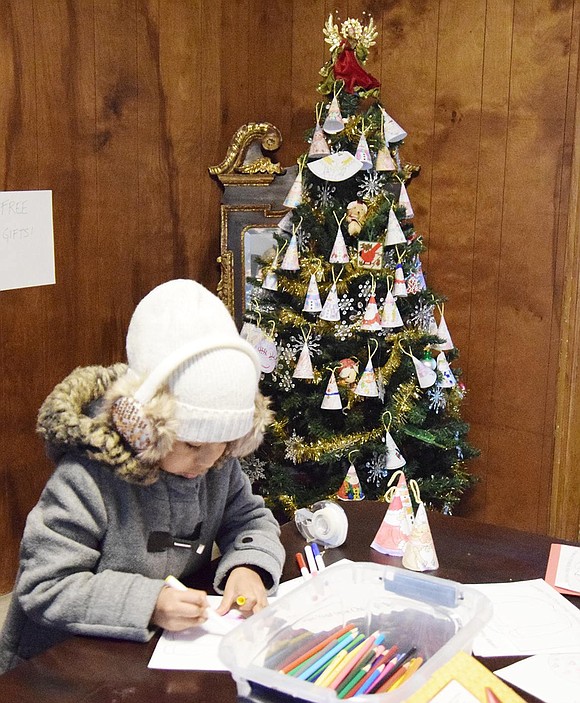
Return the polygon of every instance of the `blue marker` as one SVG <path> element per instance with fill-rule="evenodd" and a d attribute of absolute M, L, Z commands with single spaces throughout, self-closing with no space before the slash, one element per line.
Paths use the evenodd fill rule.
<path fill-rule="evenodd" d="M 322 556 L 319 550 L 319 548 L 316 542 L 312 542 L 311 546 L 315 561 L 318 568 L 318 571 L 322 571 L 325 567 L 324 561 Z"/>

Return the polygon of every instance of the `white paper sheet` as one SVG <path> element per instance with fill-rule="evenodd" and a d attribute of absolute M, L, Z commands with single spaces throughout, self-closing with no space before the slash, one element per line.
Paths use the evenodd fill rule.
<path fill-rule="evenodd" d="M 509 656 L 557 653 L 580 653 L 580 611 L 569 602 L 542 579 L 505 583 L 469 585 L 479 590 L 491 600 L 493 605 L 493 617 L 475 639 L 473 653 L 478 656 Z"/>
<path fill-rule="evenodd" d="M 580 703 L 580 654 L 551 654 L 532 656 L 494 672 L 498 677 L 547 703 Z"/>

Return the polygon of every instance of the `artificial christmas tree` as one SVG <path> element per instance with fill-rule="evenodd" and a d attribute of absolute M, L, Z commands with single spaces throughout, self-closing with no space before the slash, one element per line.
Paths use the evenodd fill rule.
<path fill-rule="evenodd" d="M 277 234 L 276 253 L 263 261 L 259 280 L 255 278 L 251 304 L 247 306 L 244 331 L 249 338 L 260 339 L 259 327 L 275 345 L 276 366 L 263 374 L 262 391 L 271 398 L 277 418 L 259 452 L 245 461 L 256 488 L 274 508 L 280 503 L 288 512 L 338 493 L 350 465 L 349 455 L 356 449 L 361 492 L 366 498 L 382 498 L 394 471 L 403 466 L 408 479 L 416 479 L 426 505 L 449 511 L 472 481 L 464 463 L 478 452 L 466 441 L 468 426 L 461 418 L 460 407 L 465 391 L 458 368 L 449 365 L 458 357 L 443 314 L 444 298 L 427 286 L 420 259 L 425 246 L 413 223 L 414 213 L 406 186 L 418 169 L 403 164 L 400 151 L 406 131 L 389 115 L 379 98 L 379 82 L 363 68 L 376 35 L 372 18 L 365 25 L 352 18 L 337 26 L 330 17 L 323 30 L 332 55 L 321 71 L 322 79 L 318 89 L 325 99 L 314 107 L 314 126 L 307 136 L 309 146 L 298 160 L 298 171 L 285 203 L 291 214 L 284 217 Z"/>

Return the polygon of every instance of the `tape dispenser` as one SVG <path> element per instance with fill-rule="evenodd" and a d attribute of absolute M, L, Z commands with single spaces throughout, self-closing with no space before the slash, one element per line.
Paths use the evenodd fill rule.
<path fill-rule="evenodd" d="M 295 513 L 295 523 L 302 536 L 309 542 L 316 542 L 325 548 L 338 547 L 345 542 L 348 530 L 348 520 L 345 512 L 342 507 L 330 500 L 322 500 L 315 503 L 309 508 L 300 508 Z"/>

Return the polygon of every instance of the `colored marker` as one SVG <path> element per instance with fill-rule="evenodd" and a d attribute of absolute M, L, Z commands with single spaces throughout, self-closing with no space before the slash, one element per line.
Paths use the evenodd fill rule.
<path fill-rule="evenodd" d="M 247 598 L 245 596 L 241 595 L 236 598 L 236 604 L 241 607 L 242 606 L 247 602 Z"/>
<path fill-rule="evenodd" d="M 318 569 L 314 556 L 312 546 L 311 544 L 307 544 L 304 549 L 306 557 L 307 564 L 311 574 L 317 573 Z"/>
<path fill-rule="evenodd" d="M 307 568 L 303 557 L 301 553 L 296 553 L 296 560 L 303 578 L 306 580 L 310 578 L 310 574 Z"/>
<path fill-rule="evenodd" d="M 319 548 L 316 542 L 313 542 L 311 545 L 314 557 L 318 570 L 321 571 L 325 569 L 325 564 L 322 555 L 319 550 Z"/>

